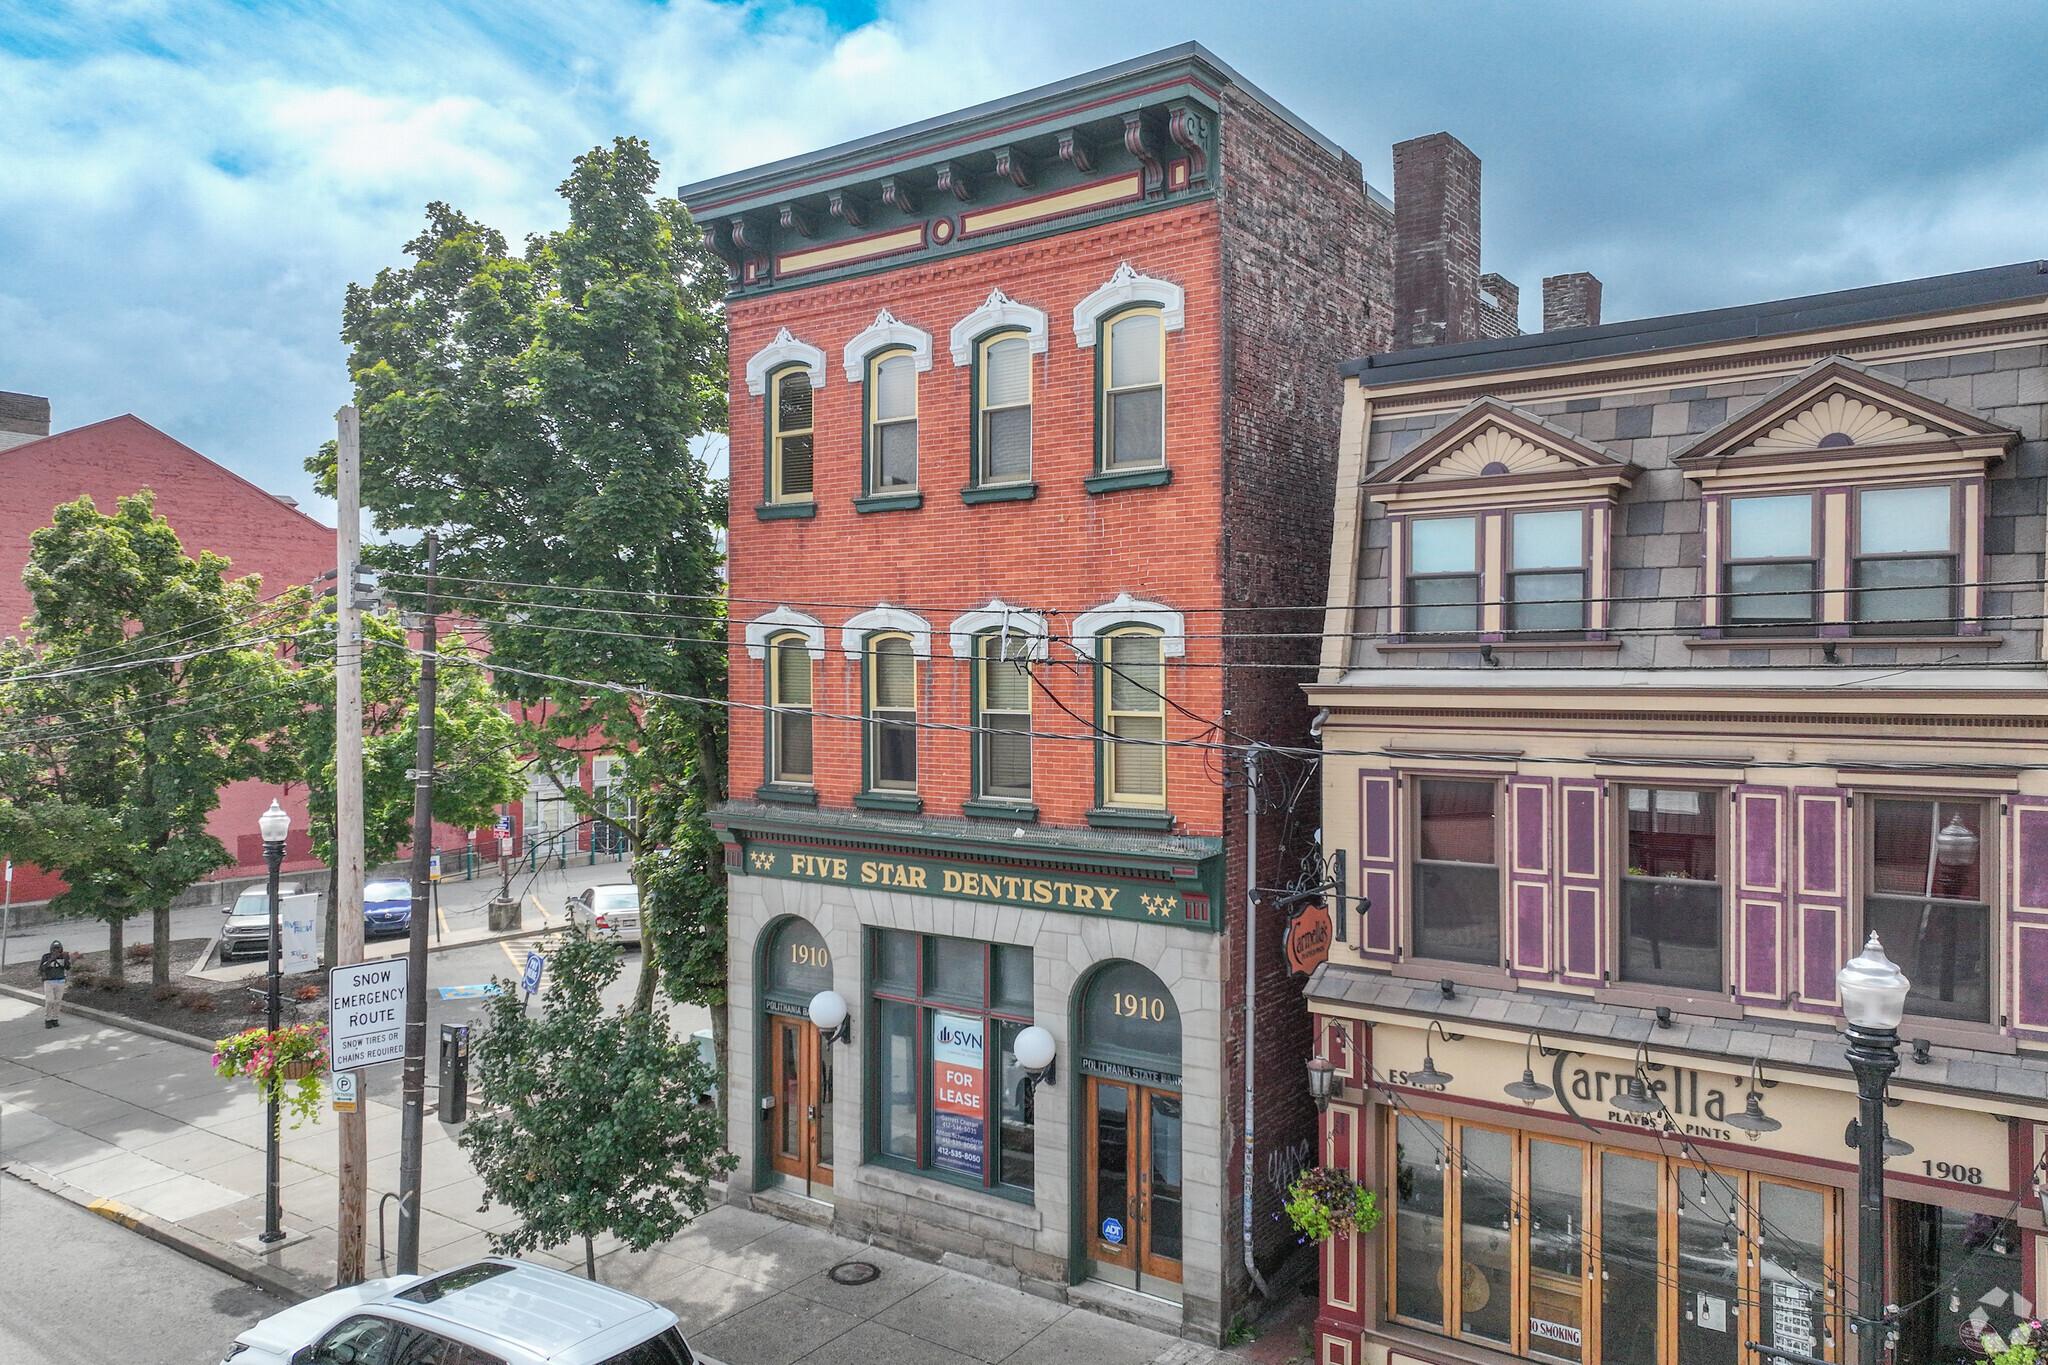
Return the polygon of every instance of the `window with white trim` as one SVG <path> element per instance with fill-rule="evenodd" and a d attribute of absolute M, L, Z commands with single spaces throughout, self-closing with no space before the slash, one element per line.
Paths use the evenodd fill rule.
<path fill-rule="evenodd" d="M 869 493 L 912 492 L 918 487 L 918 405 L 916 357 L 908 348 L 880 352 L 867 363 Z"/>
<path fill-rule="evenodd" d="M 1117 313 L 1102 326 L 1101 462 L 1104 472 L 1164 466 L 1164 320 L 1158 309 L 1140 308 Z"/>
<path fill-rule="evenodd" d="M 878 634 L 868 638 L 866 653 L 868 713 L 868 789 L 879 791 L 915 791 L 917 784 L 917 665 L 913 640 L 905 634 Z"/>
<path fill-rule="evenodd" d="M 814 396 L 809 370 L 801 365 L 790 365 L 776 372 L 771 379 L 768 490 L 769 503 L 808 502 L 813 499 Z"/>
<path fill-rule="evenodd" d="M 1032 472 L 1032 372 L 1029 336 L 1023 331 L 1008 331 L 984 339 L 978 349 L 977 429 L 977 482 L 983 486 L 1028 481 Z"/>
<path fill-rule="evenodd" d="M 1104 805 L 1160 809 L 1165 807 L 1165 710 L 1162 641 L 1159 631 L 1144 627 L 1128 627 L 1098 636 L 1103 739 L 1099 746 Z"/>
<path fill-rule="evenodd" d="M 995 631 L 978 636 L 975 642 L 977 775 L 977 797 L 992 800 L 1028 802 L 1032 798 L 1031 736 L 1032 683 L 1030 652 L 1032 639 L 1025 635 Z"/>
<path fill-rule="evenodd" d="M 813 781 L 812 706 L 812 660 L 806 635 L 789 633 L 772 637 L 767 648 L 769 776 L 772 782 L 808 785 Z"/>

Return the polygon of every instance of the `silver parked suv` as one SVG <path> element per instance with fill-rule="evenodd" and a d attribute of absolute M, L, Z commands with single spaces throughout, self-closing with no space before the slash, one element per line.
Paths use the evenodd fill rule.
<path fill-rule="evenodd" d="M 266 1318 L 237 1337 L 222 1365 L 697 1365 L 673 1312 L 632 1295 L 558 1271 L 511 1259 L 491 1258 L 427 1278 L 403 1275 L 339 1289 Z"/>

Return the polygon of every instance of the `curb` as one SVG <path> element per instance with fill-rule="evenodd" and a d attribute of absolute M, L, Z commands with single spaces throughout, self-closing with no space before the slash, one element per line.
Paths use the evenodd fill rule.
<path fill-rule="evenodd" d="M 191 1047 L 211 1053 L 216 1045 L 216 1040 L 207 1039 L 86 1005 L 74 1004 L 67 998 L 62 1008 L 65 1013 L 159 1039 Z M 22 988 L 0 983 L 0 993 L 39 1006 L 43 997 Z"/>
<path fill-rule="evenodd" d="M 327 1291 L 308 1289 L 295 1278 L 275 1268 L 236 1259 L 178 1227 L 112 1200 L 98 1199 L 54 1177 L 19 1163 L 4 1163 L 0 1168 L 16 1178 L 120 1225 L 221 1272 L 282 1299 L 288 1306 L 302 1303 Z"/>

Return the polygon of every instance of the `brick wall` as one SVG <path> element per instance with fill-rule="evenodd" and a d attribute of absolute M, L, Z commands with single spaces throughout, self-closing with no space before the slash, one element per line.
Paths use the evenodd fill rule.
<path fill-rule="evenodd" d="M 1404 349 L 1479 340 L 1480 206 L 1480 162 L 1472 152 L 1446 131 L 1396 144 L 1393 150 L 1395 183 L 1394 349 Z"/>
<path fill-rule="evenodd" d="M 1203 630 L 1227 633 L 1224 699 L 1235 735 L 1282 745 L 1307 746 L 1310 714 L 1300 687 L 1313 679 L 1329 553 L 1328 509 L 1333 499 L 1342 392 L 1337 366 L 1344 358 L 1385 349 L 1391 327 L 1392 213 L 1368 198 L 1357 161 L 1337 158 L 1252 102 L 1225 94 L 1222 227 L 1228 346 L 1223 542 L 1226 611 L 1205 617 Z M 1278 1213 L 1280 1192 L 1272 1176 L 1286 1172 L 1313 1137 L 1315 1115 L 1300 1068 L 1313 1049 L 1299 980 L 1288 976 L 1282 949 L 1285 917 L 1269 908 L 1261 914 L 1254 1074 L 1259 1078 L 1253 1221 L 1261 1270 L 1274 1273 L 1297 1240 Z M 1319 790 L 1296 760 L 1272 759 L 1262 780 L 1261 886 L 1292 883 L 1319 823 Z M 1228 793 L 1232 851 L 1227 873 L 1226 998 L 1236 1020 L 1243 1009 L 1243 792 Z M 1228 1143 L 1226 1227 L 1236 1231 L 1242 1194 L 1242 1144 L 1239 1136 Z M 1236 1022 L 1225 1034 L 1231 1074 L 1241 1076 L 1243 1028 Z M 1241 1085 L 1225 1096 L 1231 1134 L 1242 1134 Z M 1240 1296 L 1249 1288 L 1238 1256 L 1225 1259 L 1227 1281 Z"/>

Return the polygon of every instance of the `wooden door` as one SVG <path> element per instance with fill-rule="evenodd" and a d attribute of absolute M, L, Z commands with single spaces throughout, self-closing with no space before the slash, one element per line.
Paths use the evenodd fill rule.
<path fill-rule="evenodd" d="M 1180 1094 L 1102 1078 L 1090 1078 L 1087 1108 L 1087 1179 L 1090 1258 L 1100 1264 L 1179 1284 L 1183 1249 L 1182 1101 Z"/>
<path fill-rule="evenodd" d="M 770 1032 L 769 1069 L 772 1099 L 769 1144 L 772 1169 L 812 1187 L 832 1187 L 832 1060 L 830 1046 L 820 1043 L 818 1031 L 807 1019 L 768 1016 Z"/>

